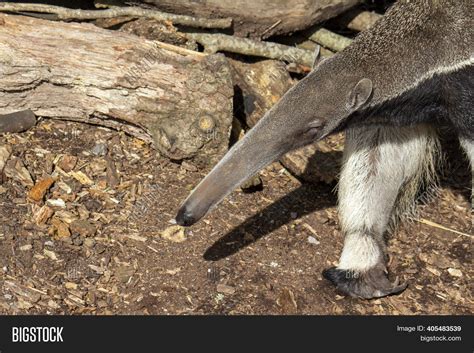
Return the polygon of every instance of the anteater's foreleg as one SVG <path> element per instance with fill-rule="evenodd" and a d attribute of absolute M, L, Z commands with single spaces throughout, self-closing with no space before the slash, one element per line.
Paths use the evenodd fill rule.
<path fill-rule="evenodd" d="M 385 234 L 393 218 L 397 203 L 407 204 L 407 197 L 413 204 L 418 183 L 433 171 L 434 159 L 437 143 L 436 135 L 431 128 L 421 125 L 412 127 L 362 126 L 348 129 L 346 133 L 346 142 L 344 154 L 344 164 L 339 187 L 339 210 L 345 241 L 338 267 L 325 270 L 323 274 L 337 286 L 343 293 L 365 298 L 381 297 L 399 292 L 406 288 L 406 284 L 390 283 L 387 276 L 386 267 L 387 260 Z"/>

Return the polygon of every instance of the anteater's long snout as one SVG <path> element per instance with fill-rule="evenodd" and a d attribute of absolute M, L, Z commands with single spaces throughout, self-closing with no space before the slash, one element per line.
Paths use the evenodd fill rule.
<path fill-rule="evenodd" d="M 224 198 L 247 179 L 270 163 L 274 161 L 290 149 L 287 143 L 281 142 L 285 140 L 285 135 L 278 131 L 278 126 L 273 119 L 263 118 L 255 127 L 251 129 L 245 137 L 234 145 L 223 158 L 192 192 L 179 209 L 176 220 L 179 225 L 188 226 L 194 224 L 204 216 Z"/>

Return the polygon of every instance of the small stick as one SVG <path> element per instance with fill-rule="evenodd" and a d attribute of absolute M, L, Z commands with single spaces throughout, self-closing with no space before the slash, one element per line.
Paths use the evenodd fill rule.
<path fill-rule="evenodd" d="M 457 234 L 469 237 L 472 237 L 472 235 L 454 230 L 446 227 L 442 225 L 436 223 L 423 218 L 419 219 L 416 220 L 416 221 L 423 224 L 440 229 L 451 232 Z"/>
<path fill-rule="evenodd" d="M 275 28 L 276 27 L 283 21 L 281 19 L 277 21 L 269 27 L 263 31 L 260 37 L 263 38 L 264 38 L 264 35 Z"/>
<path fill-rule="evenodd" d="M 200 18 L 182 15 L 177 15 L 149 9 L 144 9 L 137 7 L 118 7 L 102 10 L 90 10 L 72 9 L 56 6 L 41 4 L 13 3 L 5 2 L 7 3 L 0 3 L 0 12 L 16 12 L 29 11 L 34 12 L 55 14 L 61 20 L 71 19 L 82 20 L 87 20 L 105 18 L 110 18 L 123 16 L 140 17 L 153 19 L 161 21 L 170 21 L 175 24 L 204 28 L 217 28 L 221 29 L 231 27 L 232 23 L 232 18 L 212 19 Z"/>

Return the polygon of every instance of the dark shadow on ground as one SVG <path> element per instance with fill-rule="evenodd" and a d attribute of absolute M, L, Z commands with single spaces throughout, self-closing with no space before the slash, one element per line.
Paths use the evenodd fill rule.
<path fill-rule="evenodd" d="M 250 218 L 232 230 L 213 244 L 204 254 L 204 258 L 209 261 L 215 261 L 232 255 L 275 230 L 291 221 L 296 214 L 298 218 L 318 210 L 335 206 L 336 202 L 336 196 L 332 191 L 334 187 L 326 184 L 321 183 L 316 185 L 305 184 L 289 193 Z"/>

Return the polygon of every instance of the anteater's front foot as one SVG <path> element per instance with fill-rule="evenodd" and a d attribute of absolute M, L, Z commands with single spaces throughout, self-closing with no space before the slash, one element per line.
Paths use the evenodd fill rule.
<path fill-rule="evenodd" d="M 347 295 L 354 297 L 358 297 L 366 299 L 378 298 L 390 295 L 401 293 L 407 287 L 407 283 L 399 284 L 398 277 L 392 284 L 389 280 L 384 265 L 380 264 L 364 272 L 358 272 L 351 270 L 343 269 L 339 269 L 335 267 L 330 268 L 323 271 L 323 276 L 334 284 L 338 290 Z"/>

